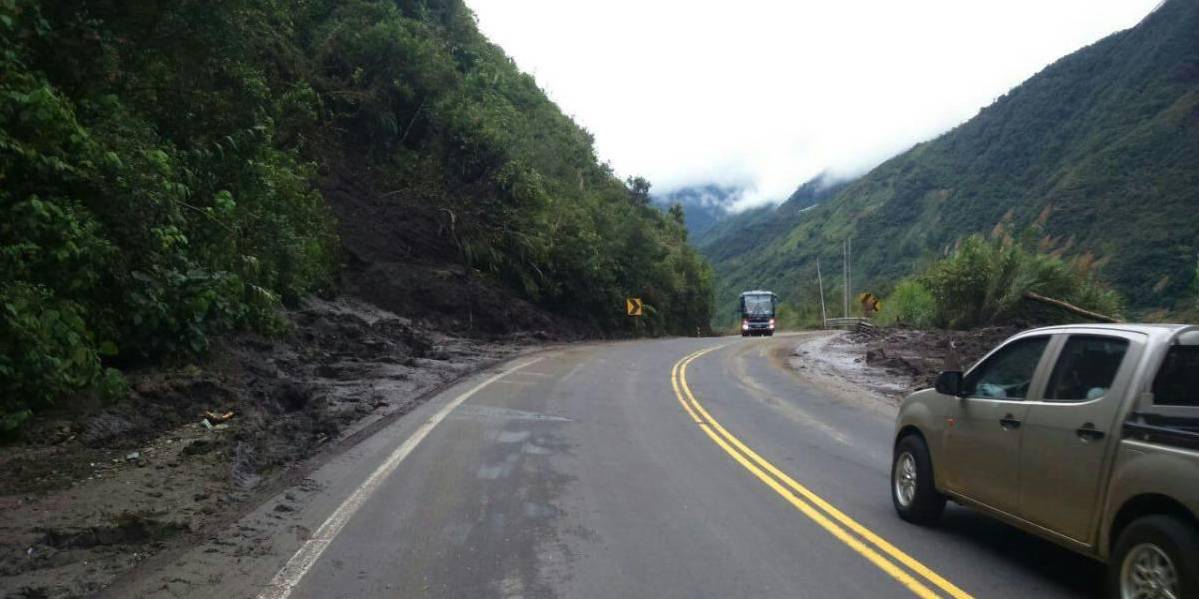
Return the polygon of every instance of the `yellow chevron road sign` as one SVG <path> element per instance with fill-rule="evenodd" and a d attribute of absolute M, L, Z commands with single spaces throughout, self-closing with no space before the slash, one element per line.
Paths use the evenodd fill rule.
<path fill-rule="evenodd" d="M 628 316 L 643 316 L 643 306 L 641 298 L 626 298 L 626 311 Z"/>

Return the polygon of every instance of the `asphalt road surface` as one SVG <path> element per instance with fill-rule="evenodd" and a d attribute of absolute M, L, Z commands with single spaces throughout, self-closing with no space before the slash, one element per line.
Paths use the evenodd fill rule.
<path fill-rule="evenodd" d="M 807 384 L 781 363 L 795 338 L 674 339 L 572 346 L 523 357 L 457 385 L 313 475 L 322 490 L 303 506 L 298 523 L 231 568 L 197 555 L 180 559 L 176 568 L 210 569 L 210 585 L 192 589 L 193 596 L 307 598 L 356 597 L 689 597 L 1081 597 L 1097 595 L 1102 566 L 953 504 L 938 527 L 920 528 L 898 520 L 887 495 L 893 408 L 869 400 L 825 392 Z M 129 594 L 155 595 L 166 583 Z"/>

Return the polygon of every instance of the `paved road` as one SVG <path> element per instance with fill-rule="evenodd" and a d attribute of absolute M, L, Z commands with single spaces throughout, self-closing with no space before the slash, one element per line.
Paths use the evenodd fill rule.
<path fill-rule="evenodd" d="M 1103 569 L 1087 560 L 960 507 L 950 506 L 942 525 L 924 530 L 896 518 L 887 495 L 892 409 L 859 399 L 830 395 L 804 383 L 777 360 L 797 339 L 777 336 L 772 339 L 682 339 L 574 346 L 527 357 L 451 389 L 393 430 L 361 448 L 322 497 L 306 508 L 319 528 L 291 542 L 280 542 L 237 577 L 241 589 L 265 590 L 264 597 L 653 597 L 1075 597 L 1095 595 Z M 227 587 L 220 596 L 239 596 Z"/>

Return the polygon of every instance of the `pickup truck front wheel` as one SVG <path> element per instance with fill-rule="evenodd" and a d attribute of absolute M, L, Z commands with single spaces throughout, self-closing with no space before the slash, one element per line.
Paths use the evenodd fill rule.
<path fill-rule="evenodd" d="M 891 477 L 891 493 L 894 505 L 899 517 L 906 521 L 918 524 L 931 524 L 939 519 L 945 507 L 946 498 L 935 489 L 931 458 L 927 445 L 918 435 L 913 434 L 902 438 L 895 446 Z"/>
<path fill-rule="evenodd" d="M 1193 524 L 1172 516 L 1154 515 L 1140 518 L 1132 522 L 1120 535 L 1114 551 L 1109 569 L 1108 594 L 1114 599 L 1141 599 L 1199 597 L 1199 532 Z"/>

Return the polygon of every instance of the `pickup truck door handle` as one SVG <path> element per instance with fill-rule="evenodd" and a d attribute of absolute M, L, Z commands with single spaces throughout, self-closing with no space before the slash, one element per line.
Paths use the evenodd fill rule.
<path fill-rule="evenodd" d="M 1018 429 L 1021 425 L 1021 421 L 1016 419 L 1012 414 L 1008 414 L 999 420 L 1001 427 L 1006 430 Z"/>
<path fill-rule="evenodd" d="M 1093 423 L 1088 422 L 1076 430 L 1078 437 L 1082 440 L 1087 442 L 1102 439 L 1105 437 L 1105 433 L 1096 429 Z"/>

